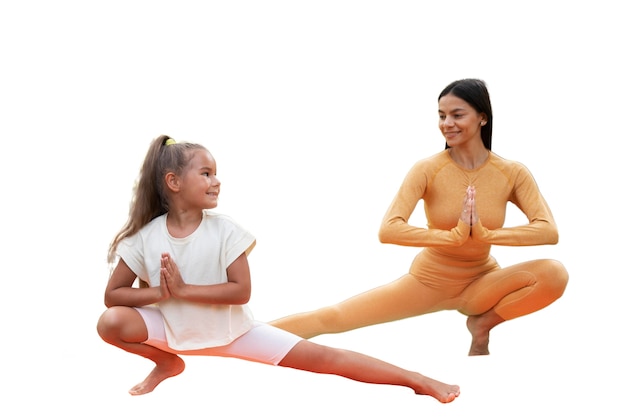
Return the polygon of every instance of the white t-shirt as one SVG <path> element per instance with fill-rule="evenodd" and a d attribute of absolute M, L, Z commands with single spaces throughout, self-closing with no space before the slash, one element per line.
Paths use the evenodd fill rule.
<path fill-rule="evenodd" d="M 243 253 L 249 254 L 256 242 L 254 237 L 227 216 L 205 210 L 202 222 L 194 232 L 185 238 L 175 238 L 170 235 L 166 226 L 167 214 L 157 217 L 144 227 L 136 234 L 123 240 L 118 246 L 117 253 L 137 276 L 152 287 L 160 285 L 161 253 L 168 252 L 178 267 L 184 281 L 189 284 L 202 285 L 218 284 L 227 282 L 226 268 Z M 213 305 L 182 301 L 173 297 L 157 304 L 163 315 L 168 345 L 176 350 L 189 350 L 217 346 L 226 345 L 252 328 L 253 316 L 247 305 Z"/>

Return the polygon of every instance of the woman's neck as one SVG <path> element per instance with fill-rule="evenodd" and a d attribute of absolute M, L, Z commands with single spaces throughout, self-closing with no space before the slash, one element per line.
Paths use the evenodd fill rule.
<path fill-rule="evenodd" d="M 453 161 L 462 167 L 471 170 L 480 167 L 487 159 L 489 155 L 489 150 L 487 150 L 481 142 L 479 146 L 462 146 L 452 147 L 448 149 L 449 154 Z"/>

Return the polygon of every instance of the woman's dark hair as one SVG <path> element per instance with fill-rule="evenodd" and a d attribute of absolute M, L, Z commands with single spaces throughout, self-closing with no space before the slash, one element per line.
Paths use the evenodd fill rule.
<path fill-rule="evenodd" d="M 484 146 L 491 151 L 491 145 L 493 118 L 491 103 L 489 93 L 485 82 L 479 79 L 468 78 L 455 81 L 451 83 L 443 89 L 438 98 L 438 100 L 445 96 L 450 94 L 463 100 L 473 107 L 478 113 L 482 113 L 486 115 L 486 124 L 481 127 L 481 136 Z M 445 149 L 450 148 L 446 143 Z"/>

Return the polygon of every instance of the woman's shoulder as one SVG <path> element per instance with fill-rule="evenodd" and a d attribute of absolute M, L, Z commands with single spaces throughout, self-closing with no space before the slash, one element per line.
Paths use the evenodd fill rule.
<path fill-rule="evenodd" d="M 414 173 L 427 174 L 434 174 L 440 171 L 444 167 L 452 162 L 452 161 L 447 150 L 443 150 L 435 154 L 423 158 L 416 161 L 412 166 L 410 171 Z"/>
<path fill-rule="evenodd" d="M 518 184 L 528 184 L 529 181 L 534 183 L 534 178 L 531 172 L 524 164 L 519 161 L 504 158 L 492 152 L 490 158 L 490 162 L 491 166 L 496 168 L 496 170 L 508 178 L 511 183 Z"/>
<path fill-rule="evenodd" d="M 422 158 L 416 161 L 413 165 L 425 168 L 429 167 L 438 168 L 449 163 L 450 163 L 451 159 L 449 158 L 449 154 L 447 150 L 442 151 L 438 152 L 429 156 Z"/>
<path fill-rule="evenodd" d="M 497 166 L 501 169 L 509 171 L 528 171 L 527 167 L 519 161 L 505 158 L 493 152 L 490 152 L 490 163 Z"/>

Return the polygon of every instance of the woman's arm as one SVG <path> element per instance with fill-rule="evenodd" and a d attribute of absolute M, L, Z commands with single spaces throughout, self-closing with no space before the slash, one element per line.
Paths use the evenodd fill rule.
<path fill-rule="evenodd" d="M 410 225 L 408 221 L 416 207 L 419 200 L 423 198 L 428 182 L 427 168 L 418 163 L 414 165 L 405 178 L 384 217 L 379 230 L 379 240 L 383 243 L 387 243 L 406 246 L 422 247 L 437 246 L 459 246 L 466 242 L 470 234 L 470 225 L 459 218 L 457 225 L 449 230 L 423 228 Z M 459 200 L 459 207 L 463 203 Z"/>
<path fill-rule="evenodd" d="M 535 180 L 526 168 L 522 168 L 516 177 L 511 201 L 525 214 L 529 222 L 525 225 L 489 230 L 482 225 L 479 221 L 472 226 L 471 234 L 473 239 L 482 242 L 495 245 L 512 246 L 525 246 L 554 244 L 558 243 L 559 235 L 552 213 L 547 203 L 541 194 Z M 476 212 L 480 214 L 482 208 L 478 207 Z"/>
<path fill-rule="evenodd" d="M 224 283 L 209 285 L 194 285 L 186 284 L 181 277 L 180 272 L 176 264 L 168 254 L 163 253 L 161 263 L 161 280 L 166 283 L 169 290 L 174 297 L 192 302 L 210 304 L 221 304 L 240 305 L 248 302 L 251 295 L 251 283 L 249 266 L 246 254 L 242 253 L 239 257 L 228 266 L 227 271 L 228 282 Z"/>
<path fill-rule="evenodd" d="M 399 217 L 390 217 L 384 219 L 383 223 L 379 231 L 379 240 L 383 243 L 387 243 L 405 246 L 423 247 L 446 246 L 460 246 L 466 241 L 470 234 L 470 225 L 459 219 L 457 224 L 453 229 L 449 230 L 429 229 L 413 226 L 408 223 L 407 218 Z"/>

